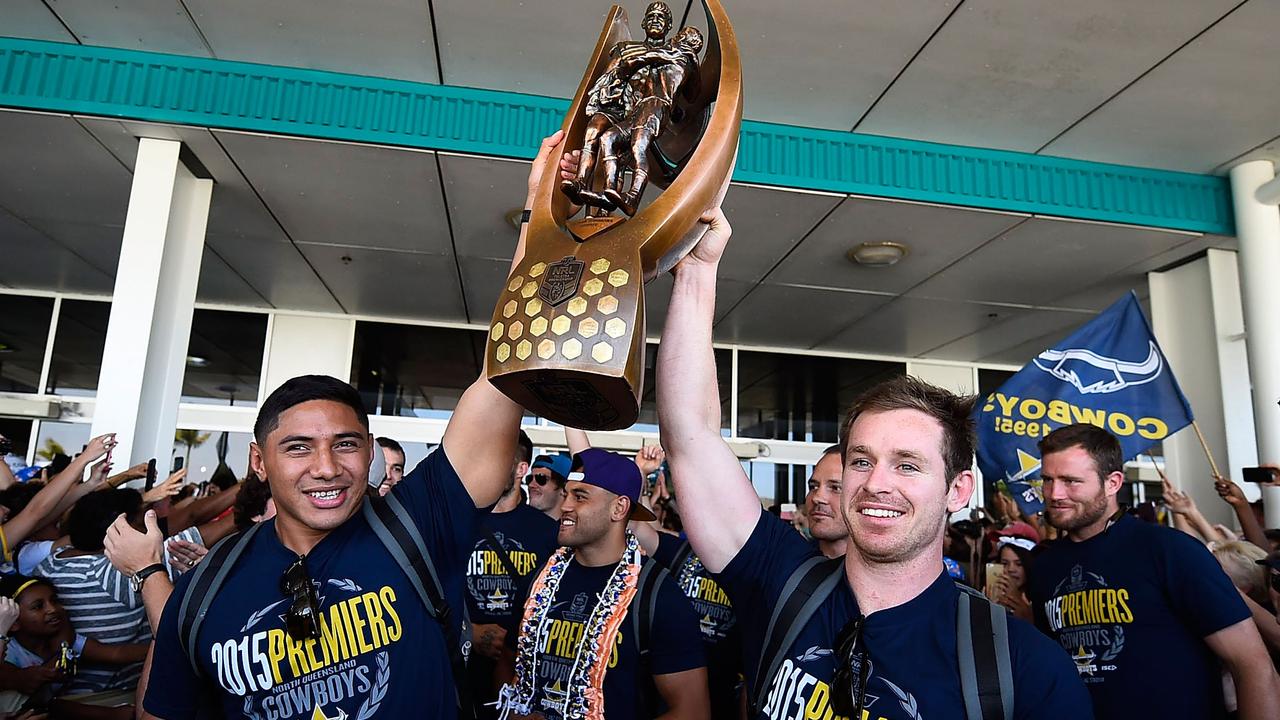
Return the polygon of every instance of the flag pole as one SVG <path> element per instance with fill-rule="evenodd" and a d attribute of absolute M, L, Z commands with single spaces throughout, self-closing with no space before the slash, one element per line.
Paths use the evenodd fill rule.
<path fill-rule="evenodd" d="M 1192 419 L 1191 424 L 1205 453 L 1211 468 L 1212 473 L 1215 478 L 1222 477 L 1219 471 L 1213 456 L 1207 443 L 1205 438 L 1196 421 Z"/>
<path fill-rule="evenodd" d="M 1155 470 L 1162 481 L 1167 481 L 1168 479 L 1163 471 L 1158 464 L 1153 453 L 1149 451 L 1145 454 L 1147 454 L 1152 463 Z"/>

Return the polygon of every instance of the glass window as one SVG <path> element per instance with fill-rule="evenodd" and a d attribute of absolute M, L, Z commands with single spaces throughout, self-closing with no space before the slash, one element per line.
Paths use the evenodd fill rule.
<path fill-rule="evenodd" d="M 182 394 L 182 402 L 250 406 L 256 406 L 266 334 L 267 315 L 261 313 L 233 312 L 196 309 L 193 314 Z"/>
<path fill-rule="evenodd" d="M 448 418 L 462 394 L 479 375 L 487 333 L 477 330 L 430 327 L 361 321 L 356 323 L 354 356 L 351 381 L 363 397 L 367 411 L 372 414 L 438 418 Z"/>
<path fill-rule="evenodd" d="M 1010 371 L 978 368 L 978 399 L 983 400 L 996 391 L 1006 382 L 1016 374 L 1014 371 Z"/>
<path fill-rule="evenodd" d="M 251 433 L 243 432 L 204 431 L 193 429 L 179 429 L 175 434 L 173 449 L 169 459 L 161 458 L 157 461 L 159 480 L 163 480 L 173 469 L 177 458 L 182 458 L 184 467 L 188 468 L 186 484 L 198 484 L 209 481 L 222 458 L 238 479 L 246 476 L 249 468 L 248 459 L 249 445 L 253 438 Z"/>
<path fill-rule="evenodd" d="M 0 391 L 23 393 L 40 393 L 39 385 L 54 301 L 50 298 L 0 294 Z"/>
<path fill-rule="evenodd" d="M 641 405 L 637 422 L 629 430 L 641 432 L 658 432 L 658 423 L 656 393 L 656 373 L 658 345 L 654 343 L 646 343 L 644 387 L 641 397 Z M 721 426 L 726 436 L 730 425 L 732 381 L 732 350 L 716 349 L 714 353 L 721 410 Z"/>
<path fill-rule="evenodd" d="M 95 395 L 100 372 L 111 305 L 107 302 L 76 300 L 63 300 L 56 330 L 47 391 L 54 394 L 73 395 Z"/>
<path fill-rule="evenodd" d="M 905 373 L 907 367 L 902 363 L 807 355 L 739 351 L 738 435 L 744 437 L 829 443 L 837 442 L 842 420 L 847 409 L 862 391 L 887 378 Z"/>
<path fill-rule="evenodd" d="M 58 453 L 73 457 L 80 453 L 91 438 L 91 425 L 87 423 L 75 423 L 52 421 L 40 421 L 38 431 L 35 464 L 43 466 L 49 464 Z"/>
<path fill-rule="evenodd" d="M 10 448 L 9 455 L 22 460 L 24 465 L 28 454 L 33 424 L 31 420 L 15 418 L 0 418 L 0 434 L 9 441 Z"/>

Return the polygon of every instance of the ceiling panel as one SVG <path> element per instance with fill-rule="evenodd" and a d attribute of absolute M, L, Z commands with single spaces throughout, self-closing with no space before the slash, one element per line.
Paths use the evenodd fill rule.
<path fill-rule="evenodd" d="M 981 362 L 996 363 L 1016 365 L 1024 365 L 1041 352 L 1053 346 L 1062 340 L 1079 326 L 1075 326 L 1049 333 L 1026 341 L 1020 344 L 978 359 Z"/>
<path fill-rule="evenodd" d="M 1030 339 L 1042 337 L 1047 333 L 1060 333 L 1063 338 L 1075 328 L 1091 319 L 1093 315 L 1089 313 L 1048 310 L 1035 310 L 1013 314 L 1005 320 L 997 320 L 994 324 L 983 327 L 972 333 L 951 341 L 944 345 L 926 350 L 923 354 L 931 358 L 967 361 L 989 356 L 1026 343 Z M 998 313 L 1000 308 L 993 308 Z"/>
<path fill-rule="evenodd" d="M 1214 170 L 1215 173 L 1226 173 L 1233 166 L 1246 161 L 1265 160 L 1280 164 L 1280 137 L 1275 137 L 1239 156 L 1226 161 Z"/>
<path fill-rule="evenodd" d="M 123 235 L 123 225 L 104 225 L 42 219 L 29 222 L 47 236 L 56 239 L 60 245 L 69 249 L 90 264 L 114 278 L 118 264 Z"/>
<path fill-rule="evenodd" d="M 917 356 L 1001 321 L 1029 312 L 1020 309 L 971 303 L 907 297 L 897 299 L 852 325 L 829 323 L 825 339 L 818 345 L 819 349 L 864 352 L 908 356 Z M 833 334 L 831 328 L 845 328 Z"/>
<path fill-rule="evenodd" d="M 668 273 L 656 278 L 645 286 L 647 337 L 654 338 L 660 336 L 664 329 L 673 283 L 673 276 Z M 717 281 L 714 321 L 719 322 L 749 292 L 754 288 L 754 284 L 720 277 Z M 722 340 L 718 329 L 715 340 Z"/>
<path fill-rule="evenodd" d="M 910 291 L 912 297 L 1035 305 L 1048 305 L 1058 298 L 1084 289 L 1117 269 L 1126 267 L 1183 244 L 1191 239 L 1188 235 L 1115 225 L 1070 221 L 1037 217 L 1029 220 L 962 259 Z"/>
<path fill-rule="evenodd" d="M 196 297 L 197 302 L 252 306 L 257 307 L 267 306 L 266 300 L 242 278 L 231 269 L 211 247 L 205 246 L 202 258 Z"/>
<path fill-rule="evenodd" d="M 342 304 L 348 313 L 461 322 L 467 321 L 455 263 L 452 256 L 337 247 L 329 245 L 299 244 L 300 249 Z"/>
<path fill-rule="evenodd" d="M 522 209 L 526 193 L 530 162 L 442 154 L 439 156 L 458 255 L 462 257 L 493 258 L 511 258 L 518 238 L 518 233 L 506 219 L 506 212 Z"/>
<path fill-rule="evenodd" d="M 32 222 L 47 220 L 123 226 L 132 180 L 131 174 L 70 116 L 0 111 L 0 157 L 4 158 L 4 171 L 0 173 L 0 204 L 17 216 Z"/>
<path fill-rule="evenodd" d="M 13 270 L 4 274 L 0 281 L 9 286 L 37 289 L 97 294 L 101 293 L 110 294 L 114 287 L 114 277 L 96 268 L 28 224 L 0 209 L 0 254 L 4 259 L 5 266 Z"/>
<path fill-rule="evenodd" d="M 957 4 L 957 0 L 863 0 L 854 7 L 842 0 L 814 0 L 800 4 L 779 4 L 764 2 L 735 3 L 727 7 L 739 40 L 743 67 L 745 116 L 751 119 L 849 131 Z M 693 13 L 700 13 L 697 2 Z"/>
<path fill-rule="evenodd" d="M 799 347 L 810 347 L 831 334 L 833 329 L 846 326 L 883 305 L 892 298 L 888 295 L 839 291 L 763 284 L 756 287 L 715 325 L 715 339 L 751 344 Z"/>
<path fill-rule="evenodd" d="M 342 312 L 341 307 L 294 244 L 287 241 L 263 241 L 259 239 L 230 236 L 215 236 L 210 234 L 205 241 L 274 308 L 328 312 Z"/>
<path fill-rule="evenodd" d="M 130 0 L 126 2 L 104 2 L 100 0 L 58 0 L 51 4 L 59 17 L 76 35 L 78 40 L 84 44 L 208 57 L 209 53 L 197 30 L 179 0 Z"/>
<path fill-rule="evenodd" d="M 472 321 L 486 324 L 490 321 L 499 294 L 506 282 L 511 264 L 510 260 L 467 257 L 459 257 L 467 306 Z"/>
<path fill-rule="evenodd" d="M 8 36 L 62 42 L 74 42 L 75 38 L 66 30 L 56 17 L 41 0 L 7 0 L 0 4 L 0 28 L 3 28 L 3 34 Z"/>
<path fill-rule="evenodd" d="M 768 277 L 769 282 L 896 293 L 904 292 L 1023 220 L 1026 216 L 966 209 L 946 206 L 849 197 Z M 910 253 L 896 265 L 886 268 L 865 268 L 846 260 L 845 253 L 861 242 L 891 241 L 906 244 Z"/>
<path fill-rule="evenodd" d="M 573 97 L 601 30 L 609 6 L 593 0 L 561 0 L 552 8 L 541 2 L 510 2 L 506 0 L 452 0 L 434 4 L 443 79 L 446 84 L 515 91 L 564 98 Z M 637 24 L 643 7 L 626 3 Z"/>
<path fill-rule="evenodd" d="M 964 3 L 858 127 L 857 132 L 924 139 L 932 141 L 1033 152 L 1162 59 L 1236 4 L 1239 0 L 1171 0 L 1159 3 L 1158 11 L 1149 3 L 1104 0 L 1021 0 L 971 0 Z"/>
<path fill-rule="evenodd" d="M 216 131 L 213 133 L 295 242 L 369 247 L 438 254 L 452 252 L 434 153 L 384 147 Z"/>
<path fill-rule="evenodd" d="M 1207 173 L 1219 165 L 1277 136 L 1280 128 L 1280 94 L 1271 91 L 1275 78 L 1276 28 L 1280 27 L 1280 3 L 1257 1 L 1247 2 L 1104 106 L 1045 148 L 1044 153 L 1109 162 Z"/>
<path fill-rule="evenodd" d="M 196 22 L 218 58 L 335 71 L 432 83 L 438 82 L 430 4 L 421 0 L 362 0 L 356 4 L 346 0 L 184 0 Z"/>
<path fill-rule="evenodd" d="M 733 235 L 720 264 L 718 274 L 720 278 L 752 283 L 759 282 L 783 258 L 830 212 L 841 202 L 843 196 L 789 191 L 733 184 L 727 193 L 722 207 L 733 228 Z"/>

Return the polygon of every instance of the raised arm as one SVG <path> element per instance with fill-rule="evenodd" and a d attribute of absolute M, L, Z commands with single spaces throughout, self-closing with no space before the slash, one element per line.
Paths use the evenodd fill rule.
<path fill-rule="evenodd" d="M 1192 530 L 1207 542 L 1222 542 L 1227 539 L 1215 528 L 1208 521 L 1198 509 L 1194 501 L 1188 494 L 1173 487 L 1168 479 L 1163 479 L 1163 497 L 1170 510 L 1175 513 L 1175 524 L 1178 516 L 1182 517 Z M 1180 524 L 1178 528 L 1187 531 Z"/>
<path fill-rule="evenodd" d="M 491 385 L 487 379 L 487 362 L 479 377 L 463 394 L 447 426 L 442 443 L 452 465 L 477 508 L 492 505 L 501 495 L 511 477 L 511 459 L 514 455 L 522 408 Z M 543 169 L 551 152 L 563 139 L 563 131 L 558 131 L 543 141 L 530 170 L 525 208 L 533 201 Z M 511 267 L 520 261 L 524 253 L 527 224 L 523 224 Z"/>
<path fill-rule="evenodd" d="M 1232 507 L 1239 521 L 1246 540 L 1264 549 L 1269 547 L 1269 542 L 1266 537 L 1263 528 L 1239 485 L 1226 478 L 1215 477 L 1215 489 L 1221 498 Z"/>
<path fill-rule="evenodd" d="M 1205 637 L 1205 642 L 1221 661 L 1234 680 L 1238 702 L 1238 715 L 1241 720 L 1260 720 L 1280 717 L 1280 682 L 1262 639 L 1252 619 L 1245 619 Z"/>
<path fill-rule="evenodd" d="M 116 443 L 114 432 L 92 439 L 84 451 L 37 493 L 23 510 L 3 525 L 4 537 L 10 548 L 15 548 L 33 532 L 53 519 L 61 501 L 81 481 L 86 466 L 104 457 Z M 94 481 L 95 487 L 105 480 L 109 466 L 105 459 L 95 467 L 95 474 L 101 474 Z"/>
<path fill-rule="evenodd" d="M 692 252 L 674 268 L 675 278 L 659 352 L 657 374 L 657 399 L 661 439 L 672 473 L 689 542 L 709 571 L 720 572 L 746 543 L 763 509 L 737 458 L 723 441 L 720 432 L 720 405 L 712 344 L 716 275 L 720 257 L 732 230 L 719 208 L 701 220 L 710 223 L 710 228 Z"/>

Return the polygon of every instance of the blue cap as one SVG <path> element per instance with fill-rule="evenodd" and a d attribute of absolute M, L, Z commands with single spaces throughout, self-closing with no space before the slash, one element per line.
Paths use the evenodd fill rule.
<path fill-rule="evenodd" d="M 556 475 L 561 483 L 567 480 L 571 470 L 572 464 L 571 458 L 568 455 L 561 453 L 554 455 L 542 455 L 535 459 L 532 465 L 533 468 L 546 468 Z"/>
<path fill-rule="evenodd" d="M 38 476 L 42 469 L 37 466 L 31 466 L 20 469 L 15 475 L 16 479 L 22 482 L 27 482 Z"/>
<path fill-rule="evenodd" d="M 656 519 L 655 515 L 638 501 L 643 485 L 643 478 L 635 462 L 619 454 L 596 448 L 590 448 L 579 453 L 575 457 L 581 465 L 582 471 L 570 473 L 567 479 L 581 482 L 602 488 L 618 495 L 628 497 L 631 502 L 630 519 L 648 521 Z"/>

